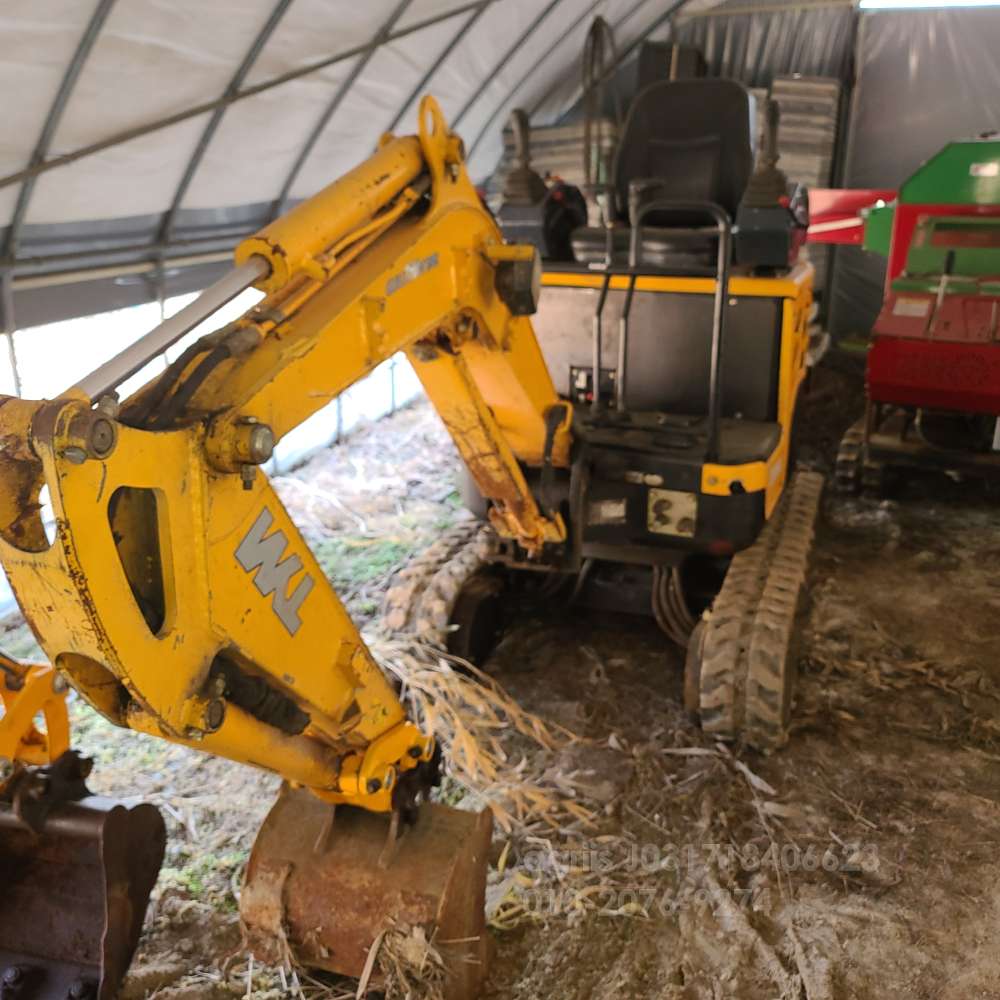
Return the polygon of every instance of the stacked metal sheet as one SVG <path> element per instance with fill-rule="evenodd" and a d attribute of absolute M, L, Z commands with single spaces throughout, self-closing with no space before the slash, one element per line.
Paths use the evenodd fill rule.
<path fill-rule="evenodd" d="M 783 167 L 788 174 L 805 183 L 817 186 L 828 185 L 831 177 L 842 83 L 834 78 L 791 76 L 774 78 L 771 88 L 771 97 L 778 101 L 781 111 L 780 145 Z"/>
<path fill-rule="evenodd" d="M 752 102 L 752 136 L 753 148 L 755 159 L 760 147 L 766 126 L 766 107 L 769 94 L 767 88 L 760 88 L 748 87 Z"/>
<path fill-rule="evenodd" d="M 831 187 L 842 87 L 841 82 L 833 77 L 775 76 L 770 89 L 771 97 L 778 102 L 781 114 L 779 136 L 780 167 L 790 179 L 812 188 Z M 810 247 L 809 252 L 816 269 L 815 287 L 819 293 L 825 288 L 829 257 L 829 247 Z"/>

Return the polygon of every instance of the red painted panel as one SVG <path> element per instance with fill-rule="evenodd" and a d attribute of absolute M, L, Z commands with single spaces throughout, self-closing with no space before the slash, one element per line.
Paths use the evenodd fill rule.
<path fill-rule="evenodd" d="M 989 343 L 993 338 L 997 321 L 998 299 L 975 296 L 952 295 L 945 298 L 935 314 L 930 333 L 930 339 L 969 343 Z"/>
<path fill-rule="evenodd" d="M 1000 310 L 1000 298 L 974 295 L 947 295 L 936 308 L 936 294 L 910 291 L 890 291 L 873 328 L 873 335 L 906 338 L 920 338 L 957 343 L 987 343 L 996 337 Z"/>
<path fill-rule="evenodd" d="M 874 341 L 868 356 L 868 389 L 870 398 L 875 402 L 1000 415 L 1000 343 L 962 344 L 881 336 Z"/>
<path fill-rule="evenodd" d="M 873 333 L 877 336 L 890 336 L 912 338 L 924 338 L 933 310 L 935 297 L 931 294 L 910 292 L 900 293 L 890 292 L 883 303 L 882 309 L 873 327 Z"/>
<path fill-rule="evenodd" d="M 809 212 L 810 222 L 807 241 L 817 243 L 855 244 L 860 245 L 863 241 L 864 228 L 860 213 L 862 209 L 871 207 L 879 201 L 888 202 L 896 198 L 896 191 L 887 189 L 823 189 L 815 188 L 809 190 Z"/>

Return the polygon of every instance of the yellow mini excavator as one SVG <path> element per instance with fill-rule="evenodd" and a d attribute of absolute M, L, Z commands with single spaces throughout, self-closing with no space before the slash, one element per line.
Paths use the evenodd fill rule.
<path fill-rule="evenodd" d="M 485 518 L 441 541 L 393 586 L 386 617 L 396 628 L 429 631 L 441 642 L 467 643 L 509 580 L 545 578 L 593 591 L 616 568 L 644 570 L 656 618 L 688 649 L 689 704 L 713 733 L 770 748 L 783 740 L 793 664 L 788 652 L 819 489 L 812 477 L 790 480 L 792 423 L 804 366 L 811 270 L 793 261 L 801 217 L 767 176 L 748 183 L 747 94 L 731 84 L 715 114 L 706 90 L 656 121 L 641 117 L 673 96 L 637 101 L 619 157 L 617 217 L 598 230 L 575 226 L 562 241 L 565 258 L 541 268 L 540 238 L 509 244 L 466 175 L 462 147 L 430 97 L 421 102 L 418 136 L 385 138 L 370 159 L 236 248 L 236 268 L 184 310 L 52 402 L 0 398 L 0 560 L 51 667 L 4 663 L 0 749 L 10 761 L 0 792 L 0 987 L 23 997 L 111 998 L 127 968 L 163 851 L 163 824 L 155 810 L 98 801 L 86 791 L 88 763 L 66 748 L 63 696 L 67 683 L 108 721 L 279 774 L 286 781 L 252 851 L 241 896 L 241 920 L 254 955 L 359 976 L 389 921 L 432 927 L 448 967 L 448 996 L 472 997 L 485 976 L 484 888 L 491 818 L 428 802 L 440 759 L 433 737 L 413 724 L 259 467 L 282 436 L 394 353 L 404 351 L 450 432 L 483 504 Z M 267 296 L 240 319 L 199 340 L 143 389 L 120 402 L 114 390 L 148 361 L 251 284 Z M 700 558 L 725 578 L 717 597 L 685 597 L 683 576 Z M 552 220 L 561 200 L 523 186 L 520 221 Z M 606 308 L 617 320 L 617 344 L 601 338 Z M 52 714 L 46 737 L 31 726 L 38 711 Z M 54 529 L 39 514 L 42 490 L 50 497 Z M 528 319 L 540 302 L 541 348 Z M 734 213 L 747 240 L 731 239 Z M 634 150 L 629 134 L 655 145 Z M 681 119 L 692 134 L 669 133 Z"/>
<path fill-rule="evenodd" d="M 506 178 L 498 219 L 505 237 L 535 246 L 544 263 L 533 328 L 560 401 L 546 413 L 547 434 L 541 463 L 521 463 L 542 509 L 566 524 L 566 540 L 531 553 L 501 528 L 489 538 L 475 526 L 455 529 L 402 571 L 388 595 L 385 618 L 391 627 L 418 633 L 473 661 L 484 659 L 503 624 L 503 607 L 550 600 L 561 591 L 567 600 L 616 612 L 650 612 L 667 636 L 686 650 L 685 703 L 708 732 L 770 751 L 786 740 L 795 670 L 794 638 L 822 483 L 819 474 L 795 471 L 795 428 L 805 381 L 813 270 L 800 256 L 808 225 L 807 193 L 777 169 L 778 108 L 769 100 L 755 169 L 750 135 L 755 113 L 746 88 L 722 78 L 654 82 L 636 94 L 624 124 L 608 186 L 597 195 L 605 211 L 601 226 L 589 226 L 582 195 L 557 179 L 548 184 L 531 169 L 527 117 L 518 111 L 512 117 L 517 162 Z M 493 517 L 473 471 L 463 492 L 470 510 Z M 559 435 L 569 420 L 573 447 L 567 464 Z"/>

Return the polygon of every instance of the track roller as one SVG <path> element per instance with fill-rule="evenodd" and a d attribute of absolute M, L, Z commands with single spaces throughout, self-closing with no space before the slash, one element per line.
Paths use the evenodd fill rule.
<path fill-rule="evenodd" d="M 841 440 L 836 458 L 834 484 L 837 493 L 843 495 L 856 495 L 861 487 L 863 439 L 863 425 L 859 422 L 848 429 Z"/>

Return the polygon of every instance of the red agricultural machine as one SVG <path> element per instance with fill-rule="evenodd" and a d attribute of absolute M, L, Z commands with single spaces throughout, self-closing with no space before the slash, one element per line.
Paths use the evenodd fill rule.
<path fill-rule="evenodd" d="M 951 143 L 921 166 L 902 186 L 895 197 L 889 192 L 813 192 L 829 200 L 814 216 L 822 219 L 810 238 L 831 242 L 856 242 L 888 257 L 884 302 L 874 326 L 867 361 L 865 414 L 844 436 L 837 459 L 836 482 L 841 492 L 883 492 L 888 471 L 902 467 L 930 468 L 1000 481 L 1000 150 L 1000 135 L 993 134 Z M 851 225 L 849 216 L 866 203 L 861 222 Z"/>

